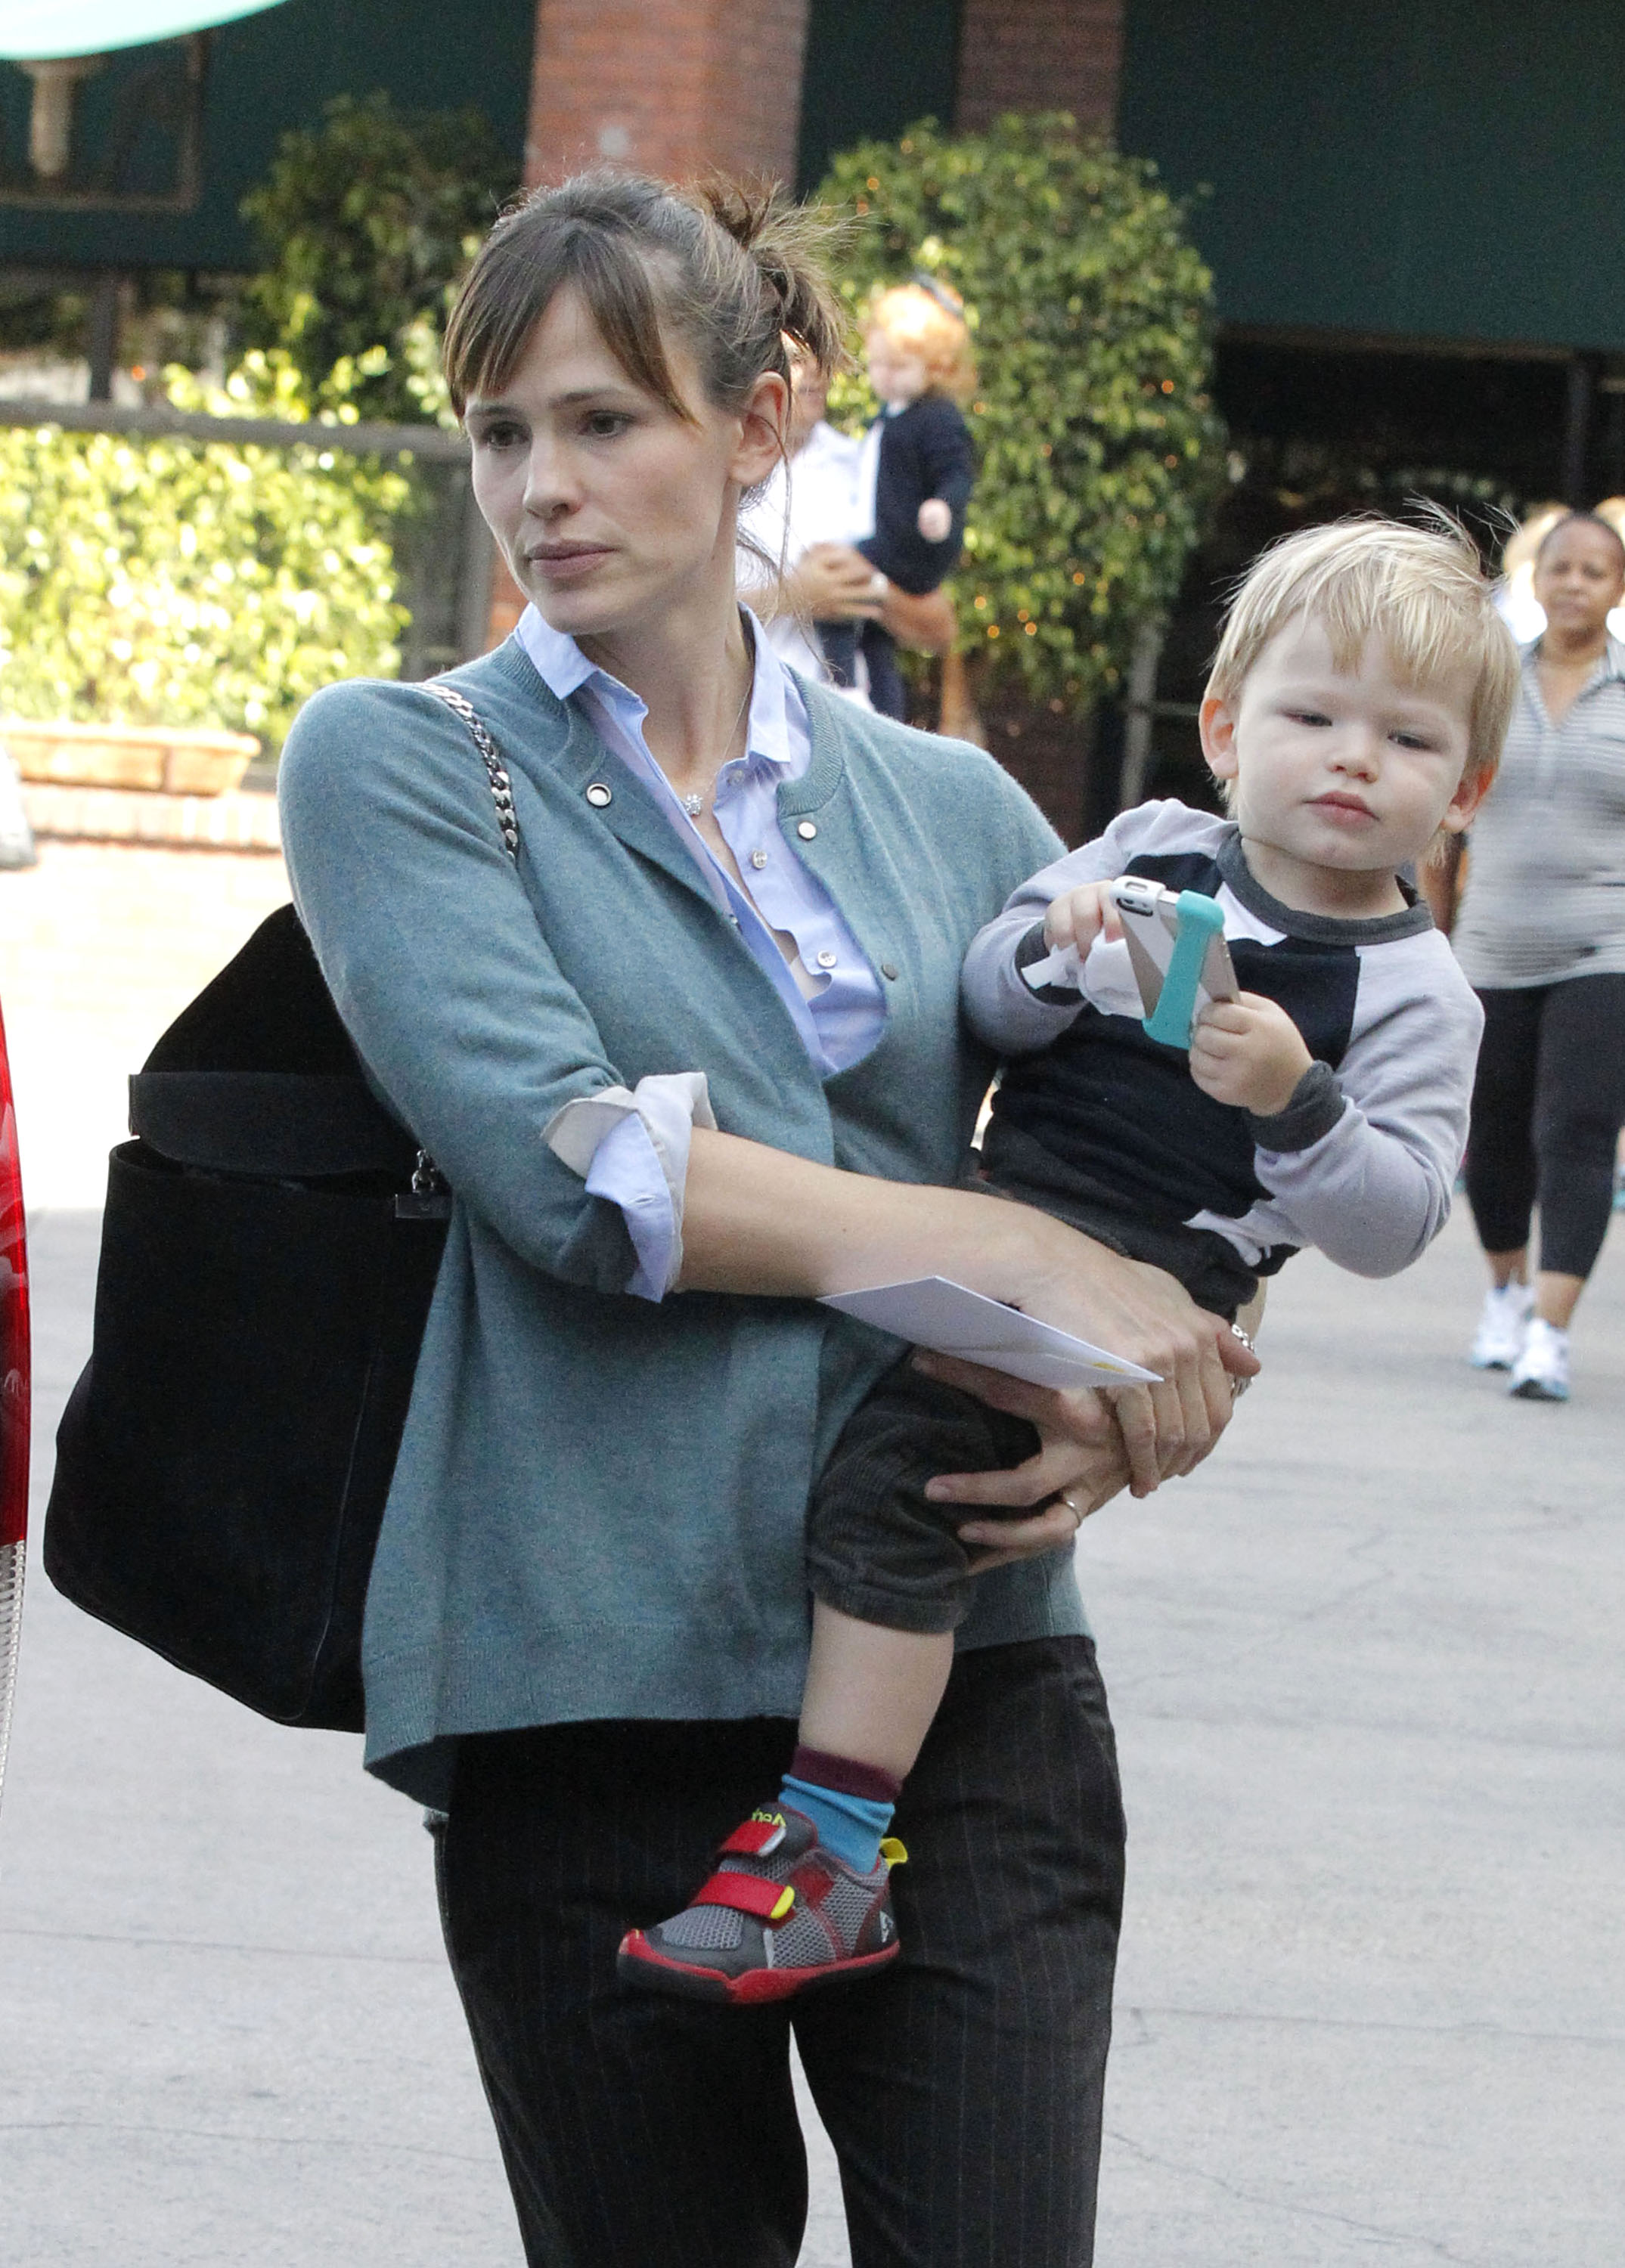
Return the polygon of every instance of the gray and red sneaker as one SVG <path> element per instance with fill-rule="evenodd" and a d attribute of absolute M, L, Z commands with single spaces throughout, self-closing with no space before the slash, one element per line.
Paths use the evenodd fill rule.
<path fill-rule="evenodd" d="M 901 1844 L 888 1837 L 874 1871 L 862 1875 L 822 1848 L 812 1820 L 788 1806 L 760 1808 L 719 1846 L 720 1866 L 685 1909 L 665 1922 L 626 1933 L 617 1953 L 617 1970 L 624 1980 L 654 1990 L 737 2005 L 752 2005 L 785 1999 L 810 1985 L 859 1977 L 895 1960 L 900 1947 L 889 1889 L 890 1869 L 907 1857 Z"/>

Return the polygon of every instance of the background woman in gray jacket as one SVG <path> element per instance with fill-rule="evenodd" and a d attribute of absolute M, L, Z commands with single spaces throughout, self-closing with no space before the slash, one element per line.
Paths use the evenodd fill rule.
<path fill-rule="evenodd" d="M 1494 787 L 1473 823 L 1467 882 L 1451 940 L 1487 1017 L 1472 1107 L 1466 1187 L 1492 1276 L 1470 1358 L 1478 1367 L 1509 1370 L 1511 1392 L 1523 1399 L 1563 1402 L 1570 1395 L 1569 1324 L 1609 1225 L 1617 1138 L 1625 1113 L 1625 646 L 1608 634 L 1608 615 L 1625 593 L 1625 546 L 1611 523 L 1592 513 L 1573 512 L 1547 532 L 1536 555 L 1533 594 L 1547 617 L 1544 632 L 1522 652 L 1522 688 Z M 1539 1269 L 1530 1282 L 1531 1221 L 1539 1210 Z"/>
<path fill-rule="evenodd" d="M 1214 1445 L 1248 1356 L 1175 1285 L 1022 1206 L 954 1188 L 991 1061 L 958 1025 L 958 968 L 968 939 L 1055 843 L 1011 779 L 981 753 L 868 716 L 785 672 L 734 597 L 736 506 L 783 453 L 787 337 L 827 367 L 840 350 L 836 313 L 797 216 L 729 195 L 690 200 L 640 180 L 588 175 L 510 214 L 481 253 L 447 335 L 447 376 L 470 434 L 478 500 L 531 607 L 512 640 L 454 677 L 506 755 L 521 843 L 506 857 L 482 769 L 458 721 L 410 685 L 341 685 L 308 705 L 284 752 L 281 798 L 295 898 L 368 1071 L 448 1176 L 457 1198 L 369 1594 L 365 1661 L 371 1768 L 449 1815 L 441 1861 L 447 1936 L 532 2261 L 589 2268 L 789 2267 L 806 2202 L 783 2009 L 730 2017 L 625 1990 L 614 1972 L 622 1933 L 670 1911 L 791 1747 L 808 1638 L 801 1528 L 810 1479 L 893 1344 L 814 1303 L 820 1293 L 939 1270 L 1120 1349 L 1163 1375 L 1115 1409 L 961 1368 L 956 1376 L 1037 1424 L 1044 1447 L 1026 1466 L 957 1484 L 991 1567 L 898 1831 L 920 1830 L 922 1859 L 899 1878 L 907 1956 L 861 1998 L 795 2004 L 800 2052 L 842 2160 L 855 2260 L 1069 2268 L 1089 2257 L 1123 1830 L 1108 1718 L 1066 1550 L 1082 1516 L 1117 1489 L 1187 1470 Z"/>

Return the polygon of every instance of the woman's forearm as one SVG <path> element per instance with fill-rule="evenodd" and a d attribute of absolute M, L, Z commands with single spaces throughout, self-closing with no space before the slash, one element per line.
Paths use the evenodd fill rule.
<path fill-rule="evenodd" d="M 1036 1217 L 1027 1209 L 966 1191 L 883 1181 L 824 1166 L 727 1134 L 695 1129 L 689 1158 L 683 1228 L 683 1262 L 679 1288 L 815 1298 L 928 1272 L 956 1273 L 992 1297 L 1009 1299 L 1030 1284 L 1037 1260 Z"/>
<path fill-rule="evenodd" d="M 1198 1370 L 1207 1369 L 1211 1389 L 1221 1365 L 1251 1369 L 1222 1324 L 1196 1307 L 1182 1287 L 1163 1271 L 1129 1262 L 1032 1208 L 976 1192 L 882 1181 L 816 1164 L 727 1134 L 695 1129 L 689 1160 L 683 1232 L 683 1263 L 678 1288 L 810 1298 L 936 1273 L 1105 1346 L 1173 1381 L 1183 1374 L 1188 1400 Z"/>

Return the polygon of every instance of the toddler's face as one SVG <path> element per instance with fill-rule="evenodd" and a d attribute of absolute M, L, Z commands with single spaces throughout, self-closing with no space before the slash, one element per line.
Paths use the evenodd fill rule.
<path fill-rule="evenodd" d="M 1203 748 L 1216 777 L 1235 783 L 1231 807 L 1245 839 L 1267 846 L 1296 865 L 1349 874 L 1385 873 L 1423 857 L 1441 825 L 1457 831 L 1468 823 L 1479 791 L 1462 787 L 1474 676 L 1466 665 L 1418 687 L 1398 678 L 1384 643 L 1373 635 L 1352 672 L 1337 669 L 1326 629 L 1314 619 L 1301 616 L 1277 634 L 1253 665 L 1233 703 L 1209 696 L 1202 707 Z"/>
<path fill-rule="evenodd" d="M 866 357 L 870 381 L 878 398 L 890 408 L 902 407 L 920 398 L 927 391 L 930 381 L 929 372 L 924 358 L 876 328 L 870 330 L 866 339 Z"/>

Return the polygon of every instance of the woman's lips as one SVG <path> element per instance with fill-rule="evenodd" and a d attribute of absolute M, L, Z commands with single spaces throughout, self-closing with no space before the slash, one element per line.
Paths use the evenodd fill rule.
<path fill-rule="evenodd" d="M 610 556 L 609 547 L 584 544 L 568 544 L 555 546 L 535 547 L 525 553 L 526 563 L 534 574 L 552 583 L 581 578 Z"/>

